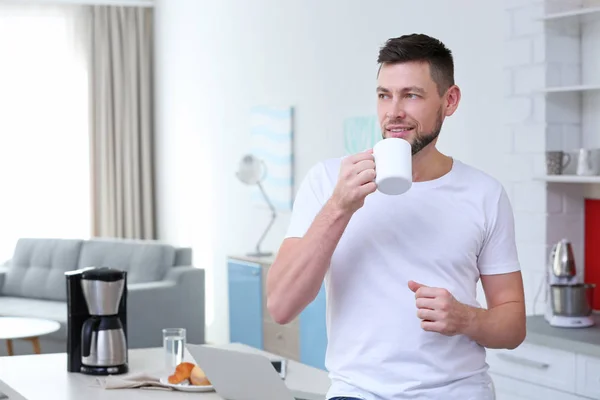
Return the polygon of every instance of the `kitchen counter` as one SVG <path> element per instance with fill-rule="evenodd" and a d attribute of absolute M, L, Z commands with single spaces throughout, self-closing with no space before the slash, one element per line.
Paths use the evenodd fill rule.
<path fill-rule="evenodd" d="M 594 314 L 593 317 L 595 322 L 595 326 L 584 328 L 562 328 L 550 326 L 542 315 L 527 317 L 527 336 L 525 341 L 529 343 L 568 351 L 600 358 L 600 314 Z"/>

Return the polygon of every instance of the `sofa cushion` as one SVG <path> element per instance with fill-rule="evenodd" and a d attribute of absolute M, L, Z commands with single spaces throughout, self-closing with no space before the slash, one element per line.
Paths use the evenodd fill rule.
<path fill-rule="evenodd" d="M 175 259 L 175 247 L 157 242 L 122 239 L 91 239 L 83 243 L 78 268 L 97 267 L 108 267 L 122 270 L 127 272 L 127 283 L 135 283 L 152 282 L 162 280 L 166 274 L 168 269 L 173 267 Z"/>
<path fill-rule="evenodd" d="M 67 337 L 67 321 L 68 315 L 66 302 L 31 299 L 25 298 L 0 296 L 0 316 L 41 318 L 53 320 L 59 322 L 61 326 L 59 330 L 45 336 L 46 337 L 66 341 Z"/>
<path fill-rule="evenodd" d="M 30 298 L 66 301 L 66 282 L 64 272 L 77 269 L 82 240 L 68 239 L 43 239 L 23 238 L 18 240 L 10 266 L 5 276 L 2 294 L 8 296 L 26 297 Z"/>

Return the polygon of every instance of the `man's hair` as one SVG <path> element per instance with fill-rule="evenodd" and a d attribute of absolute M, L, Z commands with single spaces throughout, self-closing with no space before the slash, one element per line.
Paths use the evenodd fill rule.
<path fill-rule="evenodd" d="M 450 86 L 454 85 L 454 72 L 453 57 L 451 51 L 439 40 L 423 34 L 411 34 L 389 39 L 380 50 L 378 60 L 380 67 L 384 64 L 391 64 L 411 62 L 428 62 L 432 78 L 437 85 L 440 96 L 444 94 Z"/>

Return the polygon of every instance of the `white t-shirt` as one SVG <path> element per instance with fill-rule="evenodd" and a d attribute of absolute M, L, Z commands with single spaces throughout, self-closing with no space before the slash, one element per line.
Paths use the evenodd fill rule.
<path fill-rule="evenodd" d="M 327 300 L 327 325 L 328 345 L 325 362 L 333 383 L 327 397 L 352 396 L 369 400 L 422 399 L 494 399 L 493 386 L 488 375 L 484 348 L 464 335 L 447 336 L 422 330 L 416 313 L 415 296 L 406 284 L 411 280 L 433 287 L 445 288 L 460 302 L 478 307 L 477 285 L 480 275 L 509 273 L 520 270 L 515 241 L 512 208 L 502 185 L 492 177 L 455 159 L 451 171 L 439 179 L 423 182 L 415 182 L 409 191 L 400 196 L 388 196 L 377 191 L 366 198 L 364 206 L 353 215 L 333 255 L 330 267 L 325 277 Z M 320 163 L 311 169 L 299 188 L 286 237 L 302 237 L 332 193 L 337 182 L 341 159 L 332 159 Z"/>

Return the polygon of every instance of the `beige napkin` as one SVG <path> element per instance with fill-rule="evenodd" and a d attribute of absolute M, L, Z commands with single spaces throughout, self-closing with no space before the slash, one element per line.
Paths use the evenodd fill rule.
<path fill-rule="evenodd" d="M 173 388 L 161 383 L 159 379 L 146 373 L 140 373 L 123 376 L 119 376 L 111 375 L 105 378 L 96 378 L 96 383 L 101 387 L 105 389 L 118 389 L 135 388 L 159 390 L 174 390 Z"/>

